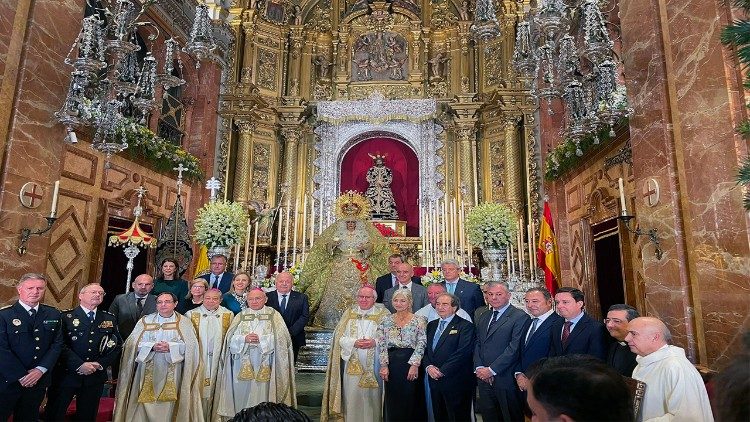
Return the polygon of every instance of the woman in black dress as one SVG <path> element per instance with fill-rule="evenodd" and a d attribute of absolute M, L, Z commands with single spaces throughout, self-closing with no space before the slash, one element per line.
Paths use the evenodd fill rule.
<path fill-rule="evenodd" d="M 175 295 L 180 303 L 182 302 L 188 293 L 188 285 L 187 281 L 179 277 L 180 272 L 178 262 L 170 257 L 162 261 L 161 266 L 161 277 L 154 279 L 154 287 L 150 294 L 158 296 L 160 293 L 169 292 Z"/>
<path fill-rule="evenodd" d="M 200 307 L 203 302 L 204 295 L 208 289 L 208 282 L 202 278 L 196 278 L 190 282 L 189 292 L 184 299 L 179 302 L 176 309 L 178 313 L 184 314 L 190 310 Z"/>

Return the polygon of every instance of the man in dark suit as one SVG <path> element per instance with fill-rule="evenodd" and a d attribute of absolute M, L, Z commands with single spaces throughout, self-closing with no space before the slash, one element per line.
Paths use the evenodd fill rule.
<path fill-rule="evenodd" d="M 37 421 L 39 417 L 39 409 L 51 378 L 49 371 L 54 367 L 62 349 L 62 339 L 60 327 L 60 312 L 55 308 L 41 304 L 46 287 L 46 279 L 42 274 L 29 273 L 22 276 L 17 285 L 19 297 L 17 302 L 0 310 L 0 420 L 5 421 L 12 415 L 14 421 Z"/>
<path fill-rule="evenodd" d="M 306 344 L 304 328 L 309 320 L 309 301 L 307 296 L 301 292 L 292 291 L 293 279 L 293 275 L 287 271 L 277 274 L 275 281 L 276 290 L 266 293 L 268 299 L 266 304 L 281 314 L 292 338 L 294 359 L 297 360 L 299 349 Z"/>
<path fill-rule="evenodd" d="M 479 398 L 476 405 L 484 421 L 512 421 L 523 420 L 522 405 L 516 392 L 516 385 L 514 377 L 514 371 L 518 348 L 523 326 L 530 319 L 526 313 L 510 304 L 510 292 L 506 284 L 494 282 L 485 284 L 485 293 L 490 309 L 479 317 L 476 323 L 477 338 L 473 360 L 478 384 Z"/>
<path fill-rule="evenodd" d="M 79 421 L 95 421 L 104 384 L 107 380 L 107 367 L 120 356 L 122 341 L 119 335 L 114 315 L 105 311 L 97 309 L 104 297 L 104 289 L 96 282 L 80 288 L 79 297 L 80 306 L 62 312 L 61 328 L 63 335 L 63 344 L 61 356 L 52 374 L 52 382 L 48 394 L 48 402 L 46 408 L 46 420 L 61 421 L 65 419 L 66 412 L 74 396 L 76 397 L 76 413 L 72 420 Z"/>
<path fill-rule="evenodd" d="M 529 367 L 538 361 L 548 356 L 551 343 L 551 327 L 554 323 L 562 318 L 554 312 L 552 296 L 545 287 L 536 287 L 528 290 L 525 295 L 525 304 L 528 312 L 532 317 L 524 326 L 519 340 L 518 353 L 514 375 L 516 382 L 521 393 L 521 400 L 522 404 L 526 402 L 526 392 L 529 386 L 529 379 L 526 374 Z"/>
<path fill-rule="evenodd" d="M 135 278 L 131 285 L 133 292 L 117 295 L 110 306 L 109 311 L 116 318 L 119 334 L 123 340 L 127 338 L 133 330 L 138 320 L 144 316 L 156 312 L 156 297 L 150 294 L 154 286 L 153 277 L 147 274 L 141 274 Z"/>
<path fill-rule="evenodd" d="M 427 327 L 427 344 L 422 362 L 428 377 L 433 414 L 436 421 L 470 421 L 472 400 L 475 383 L 472 359 L 476 335 L 474 325 L 465 319 L 455 316 L 461 304 L 457 296 L 444 292 L 437 297 L 435 305 L 439 318 L 430 322 Z"/>
<path fill-rule="evenodd" d="M 231 286 L 234 275 L 230 272 L 226 272 L 227 260 L 226 256 L 220 254 L 212 256 L 210 263 L 210 273 L 200 276 L 209 283 L 209 288 L 217 288 L 223 292 L 221 293 L 227 293 Z M 179 298 L 181 301 L 183 298 Z"/>
<path fill-rule="evenodd" d="M 443 283 L 446 287 L 446 291 L 459 297 L 462 308 L 470 315 L 475 316 L 475 310 L 485 304 L 484 297 L 479 285 L 474 283 L 469 282 L 460 278 L 460 267 L 458 261 L 451 259 L 443 261 L 441 265 L 442 272 L 445 280 Z"/>
<path fill-rule="evenodd" d="M 636 354 L 631 351 L 629 345 L 624 340 L 628 333 L 628 322 L 640 316 L 637 310 L 630 305 L 622 304 L 616 304 L 609 307 L 605 323 L 605 327 L 614 341 L 610 341 L 605 362 L 623 376 L 632 377 L 633 370 L 637 364 L 636 359 Z"/>
<path fill-rule="evenodd" d="M 551 327 L 552 335 L 552 342 L 550 352 L 550 357 L 577 354 L 585 354 L 593 356 L 603 361 L 606 357 L 605 338 L 605 330 L 603 324 L 587 315 L 584 311 L 584 293 L 578 289 L 570 287 L 559 288 L 555 295 L 556 311 L 565 320 L 559 320 Z"/>
<path fill-rule="evenodd" d="M 384 306 L 392 313 L 396 312 L 391 303 L 393 295 L 397 289 L 409 289 L 412 296 L 412 312 L 416 312 L 429 303 L 429 301 L 426 289 L 421 285 L 413 282 L 412 277 L 414 273 L 412 265 L 407 263 L 402 263 L 397 266 L 397 278 L 398 282 L 397 286 L 391 287 L 385 291 L 383 301 Z"/>
<path fill-rule="evenodd" d="M 376 281 L 377 303 L 383 303 L 385 291 L 393 287 L 398 283 L 396 275 L 396 270 L 398 265 L 404 263 L 404 259 L 402 255 L 398 254 L 392 254 L 388 259 L 390 272 L 377 278 Z M 416 276 L 412 276 L 412 282 L 421 285 L 421 279 Z"/>

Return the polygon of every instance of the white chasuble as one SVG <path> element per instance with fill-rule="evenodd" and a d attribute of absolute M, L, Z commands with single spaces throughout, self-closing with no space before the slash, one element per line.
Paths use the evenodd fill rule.
<path fill-rule="evenodd" d="M 124 345 L 114 421 L 136 420 L 141 421 L 173 421 L 187 418 L 200 421 L 204 420 L 201 403 L 196 397 L 200 392 L 200 383 L 196 376 L 200 368 L 200 346 L 190 322 L 175 312 L 171 317 L 163 317 L 158 314 L 147 315 L 140 320 Z M 157 352 L 152 349 L 156 344 L 163 341 L 169 345 L 168 352 Z"/>
<path fill-rule="evenodd" d="M 334 334 L 334 340 L 327 373 L 321 417 L 321 421 L 332 420 L 359 421 L 359 420 L 378 421 L 382 420 L 382 386 L 378 375 L 379 367 L 377 356 L 377 348 L 364 349 L 353 347 L 356 341 L 362 339 L 374 339 L 379 322 L 389 313 L 382 305 L 378 304 L 369 310 L 361 310 L 357 305 L 345 313 Z"/>
<path fill-rule="evenodd" d="M 265 306 L 259 310 L 245 309 L 234 318 L 227 334 L 219 365 L 216 396 L 214 400 L 214 408 L 216 415 L 222 419 L 229 419 L 242 409 L 267 401 L 296 405 L 294 381 L 294 367 L 291 338 L 280 314 L 271 308 Z M 258 342 L 246 342 L 246 336 L 253 333 L 258 336 Z"/>
<path fill-rule="evenodd" d="M 212 399 L 214 393 L 219 360 L 227 331 L 234 316 L 231 311 L 221 306 L 215 310 L 211 311 L 202 306 L 188 311 L 185 315 L 192 323 L 196 330 L 201 346 L 203 369 L 202 392 L 202 402 L 204 415 L 207 421 L 211 419 Z"/>

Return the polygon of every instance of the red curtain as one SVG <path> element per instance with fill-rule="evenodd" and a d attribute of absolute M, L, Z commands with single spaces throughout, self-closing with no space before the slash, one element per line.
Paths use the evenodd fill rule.
<path fill-rule="evenodd" d="M 391 185 L 398 212 L 399 219 L 407 222 L 406 232 L 407 236 L 419 236 L 419 162 L 414 152 L 404 143 L 395 139 L 382 137 L 367 139 L 358 143 L 347 152 L 342 161 L 341 170 L 341 192 L 352 190 L 364 193 L 369 185 L 366 179 L 366 172 L 373 164 L 373 160 L 367 155 L 386 154 L 385 165 L 393 171 L 393 181 Z"/>

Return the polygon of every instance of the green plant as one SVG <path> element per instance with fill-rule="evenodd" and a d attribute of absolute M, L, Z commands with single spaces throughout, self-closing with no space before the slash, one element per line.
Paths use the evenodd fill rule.
<path fill-rule="evenodd" d="M 746 19 L 736 19 L 722 30 L 721 41 L 724 44 L 735 48 L 739 63 L 743 67 L 745 79 L 743 86 L 747 89 L 750 89 L 750 20 Z M 743 160 L 738 172 L 737 179 L 738 184 L 748 187 L 743 198 L 743 205 L 746 210 L 750 210 L 750 155 Z M 750 121 L 745 120 L 737 126 L 736 130 L 746 139 L 750 137 Z M 742 9 L 745 15 L 750 14 L 750 0 L 732 0 L 733 6 Z"/>
<path fill-rule="evenodd" d="M 217 247 L 226 247 L 237 244 L 243 240 L 247 233 L 247 222 L 249 217 L 245 208 L 242 204 L 236 202 L 224 201 L 214 201 L 206 204 L 199 210 L 195 221 L 194 236 L 196 241 L 210 248 Z"/>
<path fill-rule="evenodd" d="M 483 248 L 496 249 L 502 247 L 515 241 L 515 237 L 517 229 L 517 222 L 515 214 L 505 205 L 494 203 L 483 203 L 473 208 L 469 213 L 466 219 L 466 231 L 468 239 L 472 244 Z"/>

